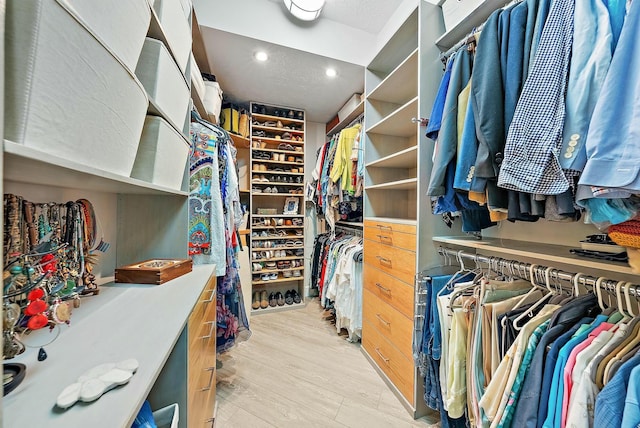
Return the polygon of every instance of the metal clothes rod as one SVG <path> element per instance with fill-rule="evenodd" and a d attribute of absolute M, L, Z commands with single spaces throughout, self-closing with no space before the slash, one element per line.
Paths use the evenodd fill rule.
<path fill-rule="evenodd" d="M 461 250 L 456 250 L 440 246 L 438 250 L 439 254 L 446 257 L 451 257 L 455 260 L 462 258 L 472 261 L 489 265 L 492 270 L 505 274 L 516 276 L 526 280 L 532 280 L 529 276 L 530 268 L 533 264 L 516 260 L 509 260 L 496 257 L 490 257 L 475 253 L 471 253 Z M 535 272 L 539 275 L 543 276 L 548 267 L 554 269 L 552 277 L 569 282 L 572 284 L 578 274 L 576 273 L 555 269 L 551 266 L 545 266 L 535 264 Z M 580 274 L 578 279 L 579 283 L 595 290 L 596 282 L 599 278 L 593 276 Z M 619 281 L 604 278 L 601 282 L 601 289 L 612 293 L 616 293 L 616 287 Z M 629 286 L 629 294 L 640 298 L 640 285 L 625 283 L 622 287 L 622 292 Z"/>
<path fill-rule="evenodd" d="M 348 234 L 361 237 L 363 236 L 363 232 L 362 229 L 355 227 L 350 227 L 342 225 L 335 225 L 334 229 L 337 233 L 337 231 L 341 231 L 347 234 Z"/>

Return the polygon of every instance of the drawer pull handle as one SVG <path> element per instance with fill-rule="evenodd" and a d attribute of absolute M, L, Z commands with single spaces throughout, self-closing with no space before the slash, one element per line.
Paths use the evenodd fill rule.
<path fill-rule="evenodd" d="M 210 376 L 209 381 L 207 386 L 201 389 L 202 393 L 203 392 L 210 390 L 213 381 L 213 377 L 215 372 L 215 367 L 210 367 L 204 370 L 210 372 Z"/>
<path fill-rule="evenodd" d="M 379 261 L 381 264 L 385 264 L 391 266 L 392 264 L 391 260 L 383 257 L 381 256 L 376 256 L 376 257 Z"/>
<path fill-rule="evenodd" d="M 391 230 L 393 230 L 391 226 L 384 225 L 378 224 L 377 223 L 377 227 L 380 229 Z"/>
<path fill-rule="evenodd" d="M 208 303 L 212 302 L 214 298 L 216 293 L 216 289 L 215 288 L 211 290 L 210 289 L 211 293 L 208 299 L 203 301 L 203 303 Z"/>
<path fill-rule="evenodd" d="M 205 322 L 204 325 L 210 324 L 210 329 L 208 335 L 204 336 L 201 336 L 200 339 L 205 340 L 207 340 L 211 338 L 213 333 L 214 328 L 216 324 L 216 321 L 207 321 L 209 322 Z"/>
<path fill-rule="evenodd" d="M 390 326 L 391 322 L 385 320 L 380 314 L 376 314 L 377 319 L 381 322 L 385 324 L 386 326 Z"/>
<path fill-rule="evenodd" d="M 383 286 L 379 283 L 375 283 L 376 286 L 382 291 L 388 294 L 391 294 L 391 289 L 387 288 Z"/>
<path fill-rule="evenodd" d="M 375 348 L 375 351 L 382 360 L 388 365 L 390 360 L 388 358 L 384 357 L 384 355 L 380 352 L 379 348 Z"/>
<path fill-rule="evenodd" d="M 386 242 L 390 243 L 387 245 L 391 245 L 392 241 L 392 238 L 388 236 L 379 234 L 375 236 L 377 236 L 380 239 L 381 243 L 386 243 Z"/>

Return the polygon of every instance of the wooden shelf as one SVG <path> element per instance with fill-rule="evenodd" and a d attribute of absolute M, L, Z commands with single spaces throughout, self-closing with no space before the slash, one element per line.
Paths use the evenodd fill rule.
<path fill-rule="evenodd" d="M 250 193 L 252 192 L 248 189 L 240 189 L 240 191 L 239 189 L 240 193 Z"/>
<path fill-rule="evenodd" d="M 272 152 L 279 153 L 302 155 L 305 153 L 303 152 L 295 151 L 278 149 L 260 148 L 254 148 L 251 150 L 256 151 Z M 256 161 L 258 160 L 257 158 Z"/>
<path fill-rule="evenodd" d="M 277 182 L 253 181 L 252 184 L 268 185 L 285 186 L 294 186 L 299 187 L 304 186 L 304 183 L 289 183 Z"/>
<path fill-rule="evenodd" d="M 80 189 L 110 193 L 133 194 L 165 195 L 170 194 L 187 196 L 188 192 L 168 188 L 144 181 L 97 169 L 85 164 L 81 164 L 68 159 L 61 158 L 21 144 L 4 140 L 4 180 L 31 184 Z"/>
<path fill-rule="evenodd" d="M 417 182 L 418 182 L 417 178 L 409 178 L 411 179 L 400 180 L 392 182 L 384 183 L 365 187 L 365 190 L 379 190 L 377 189 L 386 190 L 409 190 L 417 188 Z"/>
<path fill-rule="evenodd" d="M 527 257 L 537 259 L 549 263 L 559 263 L 612 272 L 622 274 L 634 274 L 630 267 L 625 263 L 621 262 L 605 261 L 583 257 L 571 254 L 569 250 L 573 248 L 581 248 L 578 242 L 574 247 L 568 246 L 507 239 L 491 238 L 484 238 L 481 240 L 469 237 L 433 237 L 434 242 L 470 248 L 505 254 L 507 258 L 512 257 Z"/>
<path fill-rule="evenodd" d="M 364 223 L 362 222 L 352 222 L 342 221 L 338 221 L 337 220 L 336 225 L 341 226 L 356 228 L 362 229 L 364 225 Z"/>
<path fill-rule="evenodd" d="M 365 166 L 367 167 L 388 168 L 416 168 L 417 166 L 418 146 L 416 145 L 371 162 Z"/>
<path fill-rule="evenodd" d="M 408 102 L 400 107 L 384 118 L 367 130 L 368 133 L 405 137 L 415 136 L 417 133 L 417 124 L 413 123 L 411 119 L 418 116 L 418 97 L 416 96 Z"/>
<path fill-rule="evenodd" d="M 290 218 L 302 218 L 305 216 L 303 215 L 297 215 L 277 214 L 262 214 L 252 213 L 251 215 L 256 217 L 271 218 L 275 217 Z"/>
<path fill-rule="evenodd" d="M 489 16 L 497 9 L 505 5 L 506 2 L 499 0 L 485 0 L 477 5 L 477 7 L 465 18 L 457 25 L 446 32 L 442 36 L 436 40 L 436 44 L 441 51 L 446 51 L 460 41 L 474 29 L 486 21 Z"/>
<path fill-rule="evenodd" d="M 300 240 L 304 238 L 304 236 L 302 235 L 297 235 L 293 234 L 295 235 L 275 236 L 266 236 L 268 237 L 258 236 L 259 237 L 252 236 L 252 240 L 260 241 L 279 240 Z M 302 248 L 302 246 L 298 247 L 290 247 L 282 246 L 282 248 Z"/>
<path fill-rule="evenodd" d="M 92 427 L 130 427 L 151 387 L 157 379 L 208 279 L 214 269 L 213 265 L 194 266 L 192 272 L 161 285 L 112 283 L 102 286 L 99 295 L 83 298 L 81 307 L 74 310 L 71 325 L 60 325 L 61 332 L 58 338 L 46 347 L 50 359 L 43 363 L 37 361 L 38 348 L 27 348 L 26 352 L 10 361 L 27 365 L 26 378 L 14 391 L 3 398 L 3 421 L 6 427 L 26 427 L 35 426 L 51 428 L 87 426 L 89 420 Z M 99 364 L 120 361 L 133 357 L 139 361 L 139 368 L 129 383 L 108 392 L 97 401 L 90 403 L 78 403 L 65 411 L 54 410 L 55 400 L 64 387 L 72 383 L 85 371 Z M 51 341 L 47 331 L 40 330 L 33 333 L 34 343 Z"/>
<path fill-rule="evenodd" d="M 198 21 L 196 13 L 195 8 L 192 8 L 192 52 L 195 59 L 201 72 L 212 74 L 210 69 L 210 65 L 208 59 L 204 42 L 201 31 Z"/>
<path fill-rule="evenodd" d="M 288 282 L 292 282 L 303 281 L 304 279 L 304 274 L 299 277 L 283 278 L 279 277 L 278 279 L 265 281 L 253 281 L 252 279 L 252 285 L 266 285 L 275 283 Z"/>
<path fill-rule="evenodd" d="M 299 141 L 284 139 L 279 139 L 267 137 L 260 137 L 253 135 L 252 136 L 252 141 L 260 141 L 278 143 L 288 143 L 294 146 L 297 145 L 304 145 L 304 141 Z M 254 148 L 254 150 L 266 150 L 264 149 Z"/>
<path fill-rule="evenodd" d="M 256 230 L 268 230 L 276 228 L 277 229 L 297 229 L 305 227 L 303 226 L 305 225 L 301 225 L 299 226 L 255 226 L 251 229 Z"/>
<path fill-rule="evenodd" d="M 371 216 L 373 217 L 365 217 L 365 220 L 370 220 L 376 222 L 381 222 L 394 223 L 410 225 L 416 226 L 417 225 L 417 221 L 412 219 L 401 218 L 391 217 L 375 217 Z"/>
<path fill-rule="evenodd" d="M 300 134 L 304 135 L 304 131 L 302 130 L 297 130 L 282 128 L 274 127 L 270 127 L 262 125 L 253 125 L 254 130 L 255 129 L 262 130 L 273 132 L 277 132 L 284 133 L 286 132 Z"/>
<path fill-rule="evenodd" d="M 251 262 L 259 262 L 276 261 L 297 260 L 301 260 L 305 258 L 302 256 L 287 256 L 285 257 L 274 258 L 264 259 L 252 259 Z M 261 250 L 266 251 L 266 249 L 260 249 L 252 248 L 252 251 L 257 252 L 257 250 Z"/>
<path fill-rule="evenodd" d="M 370 93 L 367 98 L 397 104 L 403 104 L 408 100 L 412 99 L 418 92 L 418 50 L 417 48 L 375 88 Z"/>
<path fill-rule="evenodd" d="M 294 119 L 276 116 L 262 114 L 256 113 L 252 113 L 252 119 L 260 121 L 265 121 L 269 120 L 272 121 L 276 121 L 280 120 L 283 124 L 288 123 L 301 124 L 305 124 L 305 120 Z M 300 110 L 290 109 L 296 111 Z M 280 128 L 275 128 L 278 129 Z"/>
<path fill-rule="evenodd" d="M 342 120 L 327 132 L 327 135 L 330 136 L 335 134 L 339 132 L 346 127 L 360 115 L 364 114 L 364 105 L 366 104 L 362 100 L 351 113 L 346 116 L 344 120 Z"/>
<path fill-rule="evenodd" d="M 293 268 L 275 269 L 262 269 L 258 271 L 252 271 L 252 275 L 256 275 L 264 273 L 275 273 L 289 271 L 293 271 L 297 270 L 300 271 L 304 271 L 304 267 L 300 266 L 298 267 Z M 255 261 L 252 263 L 260 263 Z"/>
<path fill-rule="evenodd" d="M 229 135 L 233 141 L 235 146 L 238 150 L 246 150 L 250 149 L 251 143 L 250 139 L 248 138 L 243 137 L 240 135 L 229 132 Z"/>
<path fill-rule="evenodd" d="M 262 163 L 273 164 L 294 165 L 305 167 L 303 162 L 278 161 L 257 159 L 254 158 L 253 160 L 254 164 L 258 164 Z M 251 171 L 255 173 L 260 172 L 264 173 L 269 171 Z M 304 155 L 301 152 L 300 155 Z"/>
<path fill-rule="evenodd" d="M 286 304 L 282 306 L 270 307 L 263 309 L 262 308 L 258 309 L 251 309 L 251 316 L 263 314 L 283 311 L 300 309 L 305 307 L 304 301 L 300 302 L 302 303 L 297 304 L 295 303 L 291 305 Z"/>
<path fill-rule="evenodd" d="M 278 193 L 258 192 L 253 192 L 252 195 L 257 197 L 260 196 L 278 196 L 297 197 L 303 197 L 305 196 L 301 194 L 285 193 Z"/>

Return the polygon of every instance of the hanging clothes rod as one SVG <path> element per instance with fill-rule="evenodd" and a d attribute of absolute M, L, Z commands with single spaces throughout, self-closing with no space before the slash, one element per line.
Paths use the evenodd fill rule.
<path fill-rule="evenodd" d="M 457 51 L 462 47 L 472 42 L 476 43 L 475 42 L 475 34 L 481 32 L 481 31 L 485 24 L 483 22 L 480 26 L 476 27 L 466 36 L 445 52 L 440 54 L 440 60 L 445 63 L 451 55 Z"/>
<path fill-rule="evenodd" d="M 526 280 L 531 280 L 529 274 L 532 264 L 515 260 L 509 260 L 496 257 L 490 257 L 475 253 L 471 253 L 460 250 L 456 250 L 440 246 L 438 250 L 439 254 L 446 257 L 451 257 L 455 260 L 461 258 L 480 263 L 486 264 L 493 270 L 502 274 L 516 276 Z M 553 277 L 573 284 L 575 280 L 586 287 L 590 287 L 595 291 L 596 283 L 600 278 L 594 276 L 586 275 L 555 269 L 551 266 L 534 265 L 534 271 L 540 276 L 544 277 L 545 272 L 549 267 L 553 269 Z M 615 293 L 619 281 L 604 278 L 600 280 L 602 290 L 605 290 L 611 293 Z M 629 294 L 640 298 L 640 286 L 635 284 L 625 283 L 620 290 L 624 291 L 628 286 Z"/>
<path fill-rule="evenodd" d="M 363 236 L 363 231 L 361 226 L 355 225 L 348 225 L 344 223 L 336 223 L 334 229 L 336 232 L 341 231 L 347 234 L 348 234 L 361 237 Z"/>

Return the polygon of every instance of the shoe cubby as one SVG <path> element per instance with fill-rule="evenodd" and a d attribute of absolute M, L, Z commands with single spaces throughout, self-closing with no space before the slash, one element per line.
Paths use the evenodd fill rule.
<path fill-rule="evenodd" d="M 305 112 L 299 109 L 254 102 L 251 106 L 252 117 L 250 137 L 250 147 L 251 225 L 250 241 L 253 303 L 252 314 L 293 308 L 301 305 L 304 281 L 304 221 L 303 210 L 304 198 Z M 285 297 L 294 292 L 299 303 Z M 293 207 L 296 211 L 285 214 L 285 209 Z M 281 293 L 280 305 L 275 295 Z"/>

